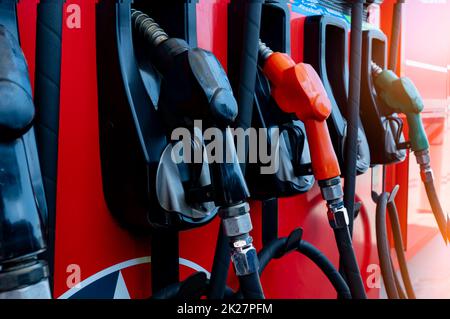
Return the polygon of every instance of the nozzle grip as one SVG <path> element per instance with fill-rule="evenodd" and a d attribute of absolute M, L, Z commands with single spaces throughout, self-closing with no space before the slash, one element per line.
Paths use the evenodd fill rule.
<path fill-rule="evenodd" d="M 341 175 L 338 161 L 329 134 L 328 127 L 326 121 L 320 121 L 308 120 L 304 123 L 305 127 L 310 149 L 312 166 L 315 178 L 318 180 L 327 180 Z"/>
<path fill-rule="evenodd" d="M 409 139 L 411 144 L 411 148 L 414 152 L 423 151 L 429 148 L 429 142 L 426 134 L 421 115 L 420 113 L 407 113 L 406 116 L 409 128 Z"/>

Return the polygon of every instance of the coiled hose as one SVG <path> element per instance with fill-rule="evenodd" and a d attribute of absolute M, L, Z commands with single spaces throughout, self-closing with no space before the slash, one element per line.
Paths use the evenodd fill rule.
<path fill-rule="evenodd" d="M 310 259 L 326 276 L 338 294 L 340 296 L 344 299 L 352 299 L 349 287 L 341 275 L 334 266 L 323 253 L 310 243 L 300 239 L 296 246 L 296 251 Z M 288 237 L 273 240 L 273 241 L 268 244 L 259 252 L 258 256 L 260 264 L 260 274 L 262 272 L 272 259 L 277 259 L 282 257 L 291 252 L 286 249 L 288 240 Z"/>
<path fill-rule="evenodd" d="M 203 296 L 207 295 L 210 284 L 210 280 L 209 280 L 204 272 L 197 272 L 190 276 L 182 282 L 175 283 L 168 286 L 153 294 L 152 299 L 199 299 Z M 226 285 L 224 292 L 224 298 L 230 299 L 234 298 L 235 292 L 230 288 Z"/>

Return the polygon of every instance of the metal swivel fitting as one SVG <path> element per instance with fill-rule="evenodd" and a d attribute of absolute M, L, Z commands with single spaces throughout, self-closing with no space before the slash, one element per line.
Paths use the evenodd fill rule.
<path fill-rule="evenodd" d="M 344 205 L 343 200 L 343 192 L 339 176 L 335 178 L 323 181 L 319 181 L 319 185 L 321 189 L 322 196 L 327 203 L 328 211 L 328 217 L 330 225 L 333 229 L 343 228 L 348 226 L 349 222 L 348 212 Z"/>
<path fill-rule="evenodd" d="M 157 47 L 160 44 L 165 41 L 169 38 L 163 29 L 151 18 L 146 14 L 140 11 L 131 8 L 131 20 L 135 27 L 139 32 L 153 47 Z"/>
<path fill-rule="evenodd" d="M 434 178 L 433 172 L 431 166 L 431 160 L 428 148 L 427 150 L 414 152 L 416 159 L 417 164 L 419 164 L 420 168 L 420 172 L 422 181 L 425 182 L 432 182 Z"/>
<path fill-rule="evenodd" d="M 229 237 L 234 237 L 243 235 L 249 233 L 252 229 L 252 225 L 250 216 L 249 211 L 249 207 L 248 203 L 244 202 L 237 205 L 232 206 L 228 207 L 224 207 L 220 209 L 219 214 L 222 218 L 223 226 L 225 234 Z"/>
<path fill-rule="evenodd" d="M 271 54 L 272 55 L 274 53 L 270 48 L 266 46 L 267 45 L 260 40 L 259 41 L 259 56 L 262 60 L 263 61 L 267 60 Z"/>
<path fill-rule="evenodd" d="M 237 276 L 243 276 L 258 272 L 259 265 L 257 253 L 252 243 L 252 237 L 248 235 L 245 239 L 237 240 L 232 243 L 232 248 L 231 259 L 233 263 L 235 270 Z"/>
<path fill-rule="evenodd" d="M 327 203 L 328 209 L 328 217 L 330 225 L 333 229 L 337 229 L 347 227 L 349 224 L 349 219 L 347 210 L 344 206 L 344 204 L 341 200 L 337 202 L 333 203 Z"/>
<path fill-rule="evenodd" d="M 372 60 L 371 64 L 371 68 L 372 76 L 376 78 L 377 77 L 383 72 L 383 69 L 374 62 Z"/>
<path fill-rule="evenodd" d="M 253 240 L 249 233 L 252 229 L 252 225 L 249 212 L 250 208 L 248 203 L 244 202 L 233 206 L 220 208 L 219 215 L 221 215 L 224 232 L 230 239 L 231 252 L 231 256 L 237 276 L 243 276 L 257 272 L 259 267 L 256 249 L 253 247 Z"/>

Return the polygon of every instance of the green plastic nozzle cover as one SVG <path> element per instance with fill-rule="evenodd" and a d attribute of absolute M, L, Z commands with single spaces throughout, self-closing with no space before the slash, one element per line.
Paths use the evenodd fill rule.
<path fill-rule="evenodd" d="M 424 108 L 423 101 L 418 90 L 410 79 L 405 77 L 399 78 L 395 73 L 390 70 L 383 70 L 375 79 L 375 85 L 379 96 L 382 100 L 393 112 L 406 114 L 406 116 L 409 128 L 409 137 L 411 145 L 411 149 L 415 152 L 423 151 L 429 148 L 429 143 L 423 124 L 421 113 Z"/>

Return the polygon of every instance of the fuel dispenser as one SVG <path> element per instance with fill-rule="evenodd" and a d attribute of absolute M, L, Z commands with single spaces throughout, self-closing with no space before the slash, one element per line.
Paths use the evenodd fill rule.
<path fill-rule="evenodd" d="M 380 104 L 378 95 L 374 89 L 374 85 L 371 68 L 373 62 L 383 68 L 387 67 L 387 39 L 381 30 L 364 30 L 363 35 L 362 66 L 361 85 L 361 117 L 364 128 L 366 126 L 367 136 L 372 156 L 371 161 L 371 165 L 384 165 L 397 163 L 403 161 L 406 157 L 406 144 L 402 129 L 403 123 L 397 113 L 385 112 Z"/>
<path fill-rule="evenodd" d="M 288 197 L 308 192 L 313 186 L 315 181 L 312 172 L 308 141 L 303 123 L 290 114 L 283 112 L 277 105 L 271 94 L 271 87 L 260 66 L 258 65 L 255 90 L 255 102 L 253 108 L 252 128 L 261 129 L 267 132 L 267 145 L 265 149 L 272 150 L 272 143 L 276 143 L 277 156 L 276 163 L 279 167 L 274 174 L 262 174 L 262 170 L 265 165 L 260 162 L 247 164 L 246 178 L 248 182 L 251 198 L 262 201 L 263 235 L 263 244 L 277 238 L 278 212 L 278 198 Z M 277 48 L 280 52 L 290 53 L 290 14 L 287 5 L 279 1 L 269 1 L 264 3 L 262 9 L 260 38 L 271 47 Z M 279 135 L 276 141 L 271 141 L 270 132 L 275 129 Z M 259 143 L 265 142 L 260 138 Z"/>
<path fill-rule="evenodd" d="M 373 200 L 377 203 L 376 220 L 377 246 L 381 270 L 388 297 L 393 299 L 404 298 L 414 299 L 415 295 L 406 262 L 400 224 L 395 201 L 399 186 L 394 187 L 390 192 L 385 189 L 386 166 L 404 161 L 406 157 L 406 152 L 409 143 L 405 141 L 403 133 L 403 122 L 396 112 L 387 111 L 383 104 L 374 84 L 373 68 L 378 62 L 383 68 L 387 66 L 387 39 L 382 31 L 374 29 L 363 31 L 362 67 L 361 72 L 361 116 L 363 120 L 363 124 L 367 129 L 370 148 L 374 155 L 372 159 L 373 175 L 374 180 L 378 179 L 376 169 L 377 165 L 382 165 L 381 191 L 373 187 L 372 192 Z M 389 217 L 396 253 L 399 263 L 405 290 L 401 287 L 393 265 L 387 231 L 387 212 Z"/>
<path fill-rule="evenodd" d="M 260 37 L 265 44 L 259 41 L 259 63 L 255 93 L 255 100 L 252 125 L 259 128 L 271 129 L 275 128 L 279 130 L 278 153 L 279 168 L 276 174 L 267 174 L 263 175 L 256 170 L 263 166 L 260 162 L 256 165 L 248 164 L 247 173 L 247 178 L 253 198 L 263 200 L 262 207 L 262 235 L 263 247 L 258 256 L 260 260 L 260 274 L 272 260 L 282 258 L 291 252 L 296 251 L 310 259 L 327 277 L 339 295 L 345 298 L 351 298 L 351 294 L 346 282 L 325 255 L 313 245 L 302 238 L 303 232 L 301 228 L 294 229 L 289 236 L 278 238 L 278 219 L 285 216 L 279 215 L 277 202 L 279 198 L 288 197 L 304 193 L 311 189 L 315 181 L 312 169 L 310 150 L 304 124 L 291 113 L 285 111 L 277 105 L 277 100 L 272 95 L 272 86 L 264 72 L 264 59 L 263 52 L 268 52 L 267 44 L 285 53 L 290 53 L 290 14 L 286 5 L 278 1 L 268 1 L 263 5 Z M 272 142 L 269 137 L 268 143 Z"/>
<path fill-rule="evenodd" d="M 349 65 L 348 61 L 349 51 L 349 43 L 348 39 L 349 29 L 346 22 L 341 19 L 328 15 L 321 15 L 307 17 L 305 22 L 304 49 L 304 62 L 312 65 L 319 75 L 331 102 L 332 110 L 328 123 L 330 134 L 333 144 L 341 169 L 344 175 L 346 169 L 345 156 L 347 129 L 347 119 L 349 111 L 349 100 L 348 96 L 349 84 Z M 358 127 L 357 160 L 356 167 L 358 175 L 365 173 L 370 168 L 371 158 L 371 154 L 365 132 L 361 124 Z"/>
<path fill-rule="evenodd" d="M 362 278 L 367 259 L 357 262 L 351 236 L 352 209 L 348 209 L 340 179 L 347 176 L 348 142 L 356 147 L 356 174 L 363 175 L 370 167 L 403 162 L 409 147 L 415 152 L 426 188 L 442 235 L 447 240 L 448 222 L 434 190 L 428 147 L 420 116 L 423 103 L 413 83 L 387 70 L 386 37 L 380 30 L 371 29 L 363 31 L 360 116 L 356 119 L 357 143 L 351 138 L 350 127 L 355 121 L 350 112 L 350 99 L 348 24 L 330 14 L 307 17 L 301 32 L 295 28 L 293 7 L 300 1 L 233 1 L 219 4 L 228 10 L 228 48 L 228 76 L 213 54 L 198 47 L 197 18 L 199 3 L 193 0 L 161 2 L 100 0 L 95 6 L 97 62 L 99 133 L 103 193 L 112 217 L 134 237 L 147 242 L 150 233 L 153 298 L 264 298 L 259 277 L 271 261 L 296 251 L 305 256 L 325 275 L 340 298 L 365 298 L 366 293 Z M 45 7 L 54 1 L 41 0 L 38 22 L 38 38 L 35 112 L 26 66 L 18 40 L 14 0 L 0 3 L 0 25 L 1 77 L 8 80 L 0 84 L 0 153 L 0 214 L 5 222 L 0 225 L 0 298 L 40 296 L 51 297 L 48 281 L 53 273 L 51 266 L 63 264 L 52 261 L 55 233 L 59 121 L 59 86 L 58 53 L 61 48 L 60 38 L 46 36 L 46 32 L 61 35 L 61 5 Z M 415 298 L 405 259 L 395 199 L 398 186 L 386 193 L 383 185 L 383 193 L 372 193 L 377 203 L 376 222 L 379 259 L 388 296 L 392 298 Z M 204 268 L 180 283 L 179 233 L 209 227 L 218 216 L 221 224 L 211 275 Z M 263 129 L 269 132 L 258 139 L 268 151 L 276 144 L 279 169 L 272 174 L 259 174 L 266 163 L 250 161 L 247 147 L 245 160 L 239 163 L 230 127 Z M 304 219 L 291 219 L 292 213 L 310 216 L 324 208 L 313 201 L 320 193 L 327 203 L 328 216 L 344 266 L 340 274 L 333 264 L 337 257 L 327 238 L 323 241 L 312 233 L 308 224 L 302 229 Z M 211 128 L 224 137 L 224 153 L 231 154 L 232 162 L 214 163 L 208 156 L 213 143 L 203 135 L 203 130 Z M 393 267 L 386 225 L 386 213 L 390 218 L 394 242 L 405 290 L 401 286 Z M 295 63 L 291 57 L 299 53 L 291 51 L 291 40 L 300 41 L 305 63 Z M 229 288 L 228 267 L 232 260 L 239 284 L 238 290 Z M 403 124 L 400 113 L 406 114 L 411 140 L 407 142 L 402 134 Z M 278 236 L 278 224 L 289 223 L 289 233 Z M 213 252 L 214 244 L 203 242 L 200 250 Z M 258 223 L 259 212 L 255 201 L 262 201 L 261 230 Z M 365 254 L 371 244 L 369 230 L 363 244 Z M 17 221 L 17 204 L 24 209 L 23 220 Z M 315 218 L 314 231 L 324 237 L 321 226 Z M 45 19 L 55 20 L 52 31 L 47 30 Z M 279 206 L 278 202 L 290 198 L 294 204 Z M 280 132 L 279 140 L 272 138 L 270 131 Z M 365 197 L 361 215 L 367 209 Z M 23 237 L 8 236 L 13 232 Z M 316 179 L 320 188 L 314 187 Z"/>
<path fill-rule="evenodd" d="M 123 136 L 113 132 L 118 128 L 122 128 L 135 144 L 137 151 L 144 147 L 144 152 L 122 160 L 124 165 L 133 170 L 141 166 L 141 171 L 130 174 L 140 179 L 132 182 L 143 200 L 132 201 L 140 204 L 139 210 L 130 211 L 128 207 L 115 207 L 111 199 L 109 204 L 120 216 L 132 221 L 131 214 L 148 228 L 155 227 L 177 230 L 196 227 L 209 221 L 218 213 L 222 219 L 223 231 L 229 242 L 232 260 L 245 298 L 263 298 L 263 293 L 259 282 L 257 256 L 248 232 L 252 229 L 247 200 L 248 190 L 239 165 L 229 125 L 237 115 L 237 106 L 225 73 L 217 60 L 210 52 L 195 48 L 195 44 L 182 39 L 170 37 L 157 22 L 157 15 L 154 19 L 142 11 L 152 13 L 152 5 L 146 2 L 134 2 L 133 7 L 128 3 L 118 3 L 103 1 L 98 8 L 97 32 L 104 35 L 112 22 L 123 27 L 117 29 L 120 34 L 109 33 L 111 37 L 102 43 L 119 47 L 118 59 L 109 63 L 99 62 L 100 79 L 99 98 L 101 112 L 112 117 L 100 119 L 105 127 L 103 138 L 103 158 L 105 175 L 111 174 L 111 178 L 120 172 L 107 166 L 118 152 L 124 153 L 123 149 L 117 149 L 116 139 L 129 143 Z M 191 148 L 203 155 L 203 149 L 207 146 L 197 134 L 195 124 L 196 119 L 203 120 L 205 127 L 215 127 L 222 134 L 224 141 L 223 151 L 231 158 L 232 162 L 209 163 L 206 158 L 201 156 L 200 163 L 186 161 L 186 151 Z M 173 164 L 171 133 L 175 128 L 183 128 L 192 134 L 193 138 L 182 149 L 183 161 L 177 166 Z M 122 107 L 131 108 L 127 124 L 121 124 L 123 113 L 114 119 L 115 108 Z M 124 104 L 108 99 L 112 86 L 123 93 Z M 140 67 L 146 66 L 146 73 L 154 79 L 146 84 L 154 86 L 148 91 L 143 82 L 147 78 L 140 76 Z M 156 105 L 150 102 L 155 89 L 160 95 Z M 173 192 L 170 197 L 161 196 L 161 190 Z M 186 18 L 189 5 L 180 6 Z M 122 77 L 129 81 L 113 81 Z M 172 259 L 172 264 L 178 265 L 178 260 Z M 134 54 L 135 47 L 142 55 Z M 153 279 L 158 272 L 153 268 Z M 139 63 L 134 56 L 143 58 Z M 114 197 L 114 191 L 110 192 L 109 198 Z M 99 51 L 99 58 L 105 56 Z M 159 241 L 153 247 L 162 245 Z M 181 185 L 178 189 L 173 186 L 177 184 Z M 152 200 L 148 201 L 148 196 L 153 196 Z M 111 71 L 119 72 L 112 76 Z M 166 271 L 161 269 L 159 275 Z"/>

